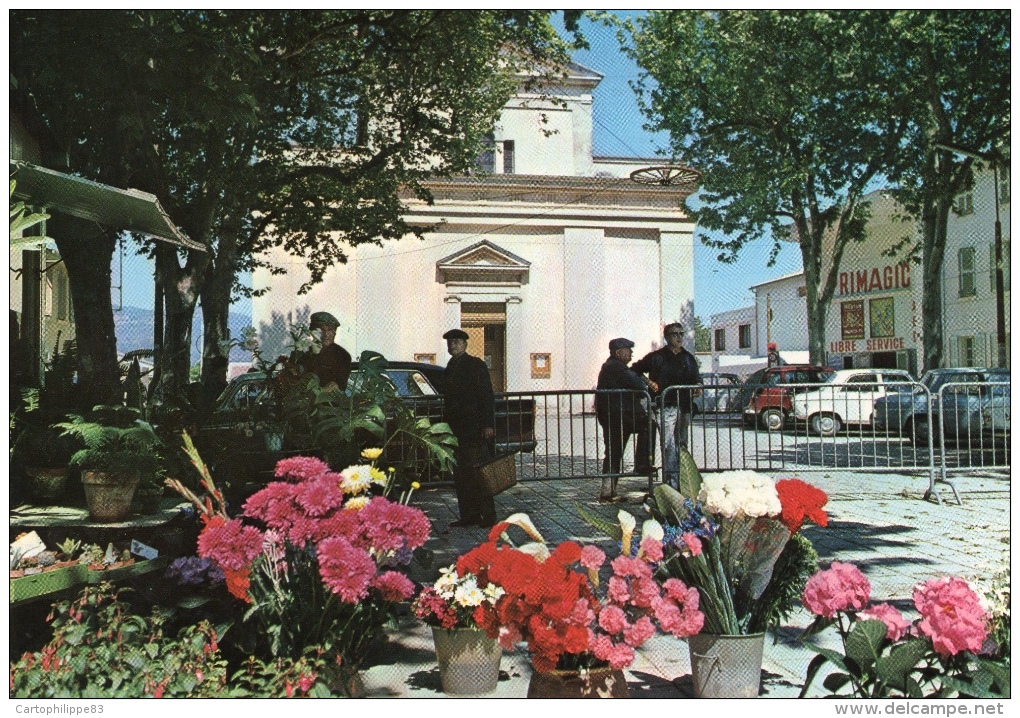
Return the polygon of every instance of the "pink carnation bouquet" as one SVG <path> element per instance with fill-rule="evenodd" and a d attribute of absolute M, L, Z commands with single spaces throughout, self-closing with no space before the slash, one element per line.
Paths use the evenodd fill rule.
<path fill-rule="evenodd" d="M 920 617 L 911 622 L 891 603 L 871 603 L 871 585 L 865 575 L 853 564 L 835 562 L 809 578 L 803 593 L 803 604 L 816 618 L 802 636 L 802 640 L 830 626 L 835 626 L 844 646 L 844 656 L 806 644 L 818 653 L 809 666 L 802 695 L 806 694 L 814 678 L 822 667 L 831 661 L 838 669 L 826 678 L 824 686 L 837 695 L 846 695 L 845 690 L 858 697 L 974 695 L 977 688 L 983 691 L 998 683 L 1008 690 L 1008 670 L 997 669 L 995 662 L 979 655 L 988 636 L 989 618 L 978 595 L 966 581 L 955 577 L 934 578 L 917 585 L 913 591 L 913 604 Z"/>
<path fill-rule="evenodd" d="M 410 562 L 413 550 L 426 543 L 432 527 L 423 511 L 406 505 L 410 491 L 395 502 L 386 497 L 392 474 L 374 467 L 380 450 L 368 449 L 361 455 L 365 462 L 336 473 L 316 457 L 290 457 L 279 462 L 274 473 L 277 479 L 245 501 L 241 516 L 230 518 L 221 504 L 218 511 L 194 498 L 203 513 L 204 527 L 198 539 L 198 556 L 210 559 L 225 572 L 227 588 L 234 597 L 249 604 L 244 620 L 257 624 L 262 649 L 273 657 L 299 658 L 308 647 L 319 647 L 349 668 L 356 668 L 368 644 L 378 635 L 398 603 L 412 598 L 415 584 L 399 569 Z"/>

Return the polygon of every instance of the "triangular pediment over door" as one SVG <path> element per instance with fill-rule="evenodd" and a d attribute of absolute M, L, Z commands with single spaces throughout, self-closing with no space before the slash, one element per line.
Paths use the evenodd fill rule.
<path fill-rule="evenodd" d="M 499 286 L 520 286 L 528 283 L 531 263 L 487 240 L 483 240 L 446 257 L 436 262 L 437 281 L 442 284 L 453 284 Z"/>

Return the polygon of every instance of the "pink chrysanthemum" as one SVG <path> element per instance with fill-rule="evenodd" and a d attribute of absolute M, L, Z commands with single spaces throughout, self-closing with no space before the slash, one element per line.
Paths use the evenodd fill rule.
<path fill-rule="evenodd" d="M 248 498 L 243 507 L 244 515 L 265 521 L 272 507 L 281 502 L 289 505 L 294 494 L 295 486 L 284 482 L 273 482 L 268 485 Z"/>
<path fill-rule="evenodd" d="M 419 509 L 392 502 L 382 497 L 376 497 L 357 513 L 361 529 L 361 538 L 371 547 L 381 552 L 396 551 L 404 548 L 413 549 L 421 546 L 429 539 L 431 524 L 426 515 Z"/>
<path fill-rule="evenodd" d="M 263 534 L 254 527 L 243 525 L 239 519 L 225 520 L 218 516 L 211 519 L 198 537 L 197 552 L 200 557 L 214 560 L 222 569 L 239 570 L 249 567 L 262 550 Z"/>
<path fill-rule="evenodd" d="M 858 611 L 866 606 L 870 597 L 871 586 L 867 579 L 857 567 L 847 563 L 833 562 L 828 570 L 819 571 L 808 579 L 803 594 L 803 602 L 806 608 L 813 613 L 828 618 L 833 618 L 837 612 Z"/>
<path fill-rule="evenodd" d="M 582 548 L 581 552 L 580 565 L 587 569 L 598 570 L 604 563 L 606 559 L 606 555 L 602 550 L 595 546 L 591 545 L 587 545 Z"/>
<path fill-rule="evenodd" d="M 945 577 L 930 580 L 915 587 L 913 595 L 914 604 L 921 616 L 917 626 L 919 632 L 931 639 L 935 651 L 942 656 L 954 655 L 963 651 L 978 652 L 987 636 L 987 614 L 981 605 L 978 597 L 966 581 L 955 577 Z"/>
<path fill-rule="evenodd" d="M 887 638 L 891 641 L 897 641 L 908 633 L 910 625 L 896 608 L 886 602 L 879 604 L 873 604 L 859 614 L 860 619 L 880 620 L 885 624 L 887 629 Z"/>
<path fill-rule="evenodd" d="M 388 571 L 376 577 L 371 583 L 371 588 L 378 589 L 384 601 L 395 602 L 402 601 L 408 599 L 414 595 L 414 585 L 412 581 L 404 575 L 395 571 Z"/>
<path fill-rule="evenodd" d="M 296 492 L 296 501 L 311 517 L 322 517 L 342 506 L 345 497 L 337 485 L 326 478 L 320 478 L 306 481 L 299 485 Z"/>
<path fill-rule="evenodd" d="M 299 482 L 316 479 L 329 472 L 329 466 L 319 458 L 299 456 L 280 460 L 276 466 L 274 474 L 276 478 L 284 478 L 292 481 Z"/>
<path fill-rule="evenodd" d="M 318 544 L 317 553 L 320 574 L 325 584 L 345 603 L 357 603 L 367 597 L 370 584 L 376 573 L 376 564 L 366 552 L 353 546 L 345 538 L 336 537 L 325 539 Z"/>

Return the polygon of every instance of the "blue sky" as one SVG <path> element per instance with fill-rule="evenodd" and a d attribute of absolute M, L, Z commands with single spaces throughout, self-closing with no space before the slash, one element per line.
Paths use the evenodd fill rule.
<path fill-rule="evenodd" d="M 645 120 L 641 115 L 635 95 L 629 83 L 638 78 L 638 67 L 620 48 L 614 30 L 585 20 L 581 23 L 591 49 L 575 53 L 575 61 L 603 74 L 604 78 L 595 91 L 593 110 L 594 151 L 596 155 L 651 157 L 668 154 L 669 138 L 662 133 L 654 134 L 644 129 Z M 723 264 L 717 260 L 718 251 L 704 245 L 696 235 L 694 277 L 695 314 L 707 321 L 711 314 L 752 304 L 749 286 L 802 269 L 799 247 L 793 244 L 784 244 L 773 267 L 766 266 L 771 248 L 771 241 L 761 240 L 744 247 L 735 263 Z M 123 305 L 151 308 L 153 304 L 152 279 L 152 264 L 143 258 L 134 256 L 129 245 L 124 255 Z M 115 285 L 119 276 L 119 260 L 115 255 L 113 269 Z M 246 304 L 235 309 L 247 313 Z M 115 292 L 114 307 L 118 305 L 119 298 Z"/>

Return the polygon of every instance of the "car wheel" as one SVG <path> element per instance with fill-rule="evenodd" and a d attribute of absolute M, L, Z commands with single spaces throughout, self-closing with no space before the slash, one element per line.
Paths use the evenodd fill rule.
<path fill-rule="evenodd" d="M 913 445 L 921 447 L 927 447 L 929 442 L 929 423 L 926 417 L 917 417 L 907 424 L 909 425 L 905 428 L 908 438 Z"/>
<path fill-rule="evenodd" d="M 785 415 L 781 409 L 768 409 L 762 412 L 759 419 L 761 427 L 765 430 L 772 432 L 782 430 L 785 422 Z"/>
<path fill-rule="evenodd" d="M 821 436 L 834 436 L 839 433 L 842 426 L 841 422 L 837 416 L 830 414 L 817 414 L 811 418 L 811 426 L 814 432 Z"/>

